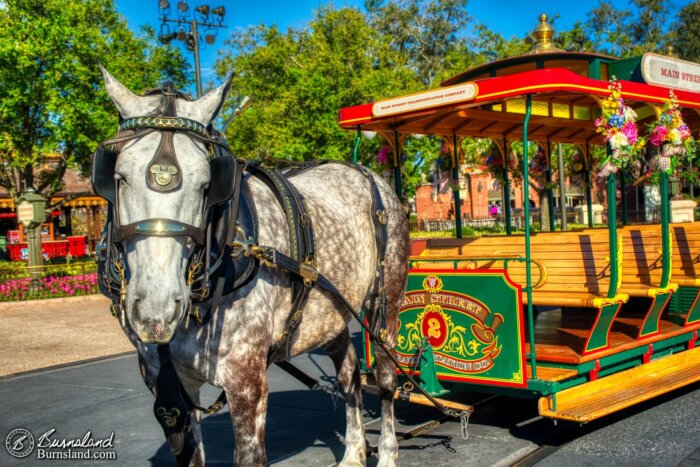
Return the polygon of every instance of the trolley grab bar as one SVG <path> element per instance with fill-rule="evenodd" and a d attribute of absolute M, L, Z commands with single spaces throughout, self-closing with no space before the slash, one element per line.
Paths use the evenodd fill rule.
<path fill-rule="evenodd" d="M 517 261 L 515 262 L 526 262 L 526 258 L 518 254 L 511 254 L 505 253 L 500 255 L 471 257 L 472 256 L 442 256 L 438 257 L 412 256 L 409 257 L 409 265 L 416 263 L 427 262 L 453 261 L 455 270 L 458 262 L 471 261 L 503 261 L 507 269 L 507 262 Z M 548 278 L 547 268 L 541 261 L 531 258 L 529 263 L 533 263 L 539 269 L 539 280 L 532 287 L 535 289 L 542 287 L 546 282 Z"/>

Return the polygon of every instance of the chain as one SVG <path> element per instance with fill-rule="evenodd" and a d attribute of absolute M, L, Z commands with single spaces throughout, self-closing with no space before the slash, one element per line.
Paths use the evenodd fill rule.
<path fill-rule="evenodd" d="M 312 389 L 320 390 L 327 393 L 331 395 L 334 411 L 336 408 L 337 402 L 340 398 L 340 392 L 339 383 L 336 381 L 335 383 L 324 385 L 318 385 Z"/>
<path fill-rule="evenodd" d="M 200 261 L 193 261 L 188 269 L 188 272 L 186 284 L 190 287 L 193 283 L 197 273 L 201 270 L 202 266 L 202 262 Z"/>
<path fill-rule="evenodd" d="M 235 241 L 231 244 L 234 249 L 239 248 L 243 253 L 246 257 L 252 257 L 259 260 L 266 266 L 270 268 L 275 268 L 276 265 L 270 261 L 268 254 L 269 254 L 267 249 L 258 245 L 252 241 Z M 240 252 L 236 252 L 236 255 L 240 254 Z"/>
<path fill-rule="evenodd" d="M 460 420 L 462 438 L 466 441 L 469 437 L 468 428 L 470 413 L 467 411 L 457 411 L 452 409 L 446 408 L 444 412 L 445 414 L 455 418 L 459 418 Z"/>
<path fill-rule="evenodd" d="M 120 255 L 117 260 L 113 260 L 113 265 L 115 269 L 119 275 L 120 282 L 119 303 L 119 315 L 120 313 L 119 321 L 123 328 L 126 325 L 125 316 L 126 287 L 127 287 L 125 276 L 125 268 L 123 260 Z"/>

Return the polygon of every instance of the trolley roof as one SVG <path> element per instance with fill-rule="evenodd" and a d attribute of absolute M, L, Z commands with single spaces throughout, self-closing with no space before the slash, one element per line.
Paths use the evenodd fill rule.
<path fill-rule="evenodd" d="M 341 109 L 338 117 L 342 127 L 376 131 L 397 131 L 401 133 L 451 135 L 477 137 L 519 139 L 525 112 L 525 96 L 532 95 L 532 116 L 530 120 L 530 139 L 559 142 L 603 144 L 601 136 L 595 132 L 594 120 L 600 115 L 600 101 L 609 95 L 609 82 L 585 77 L 564 68 L 550 68 L 476 80 L 409 95 Z M 657 117 L 655 108 L 663 104 L 669 98 L 669 88 L 636 82 L 621 80 L 623 99 L 638 112 L 640 123 L 653 121 Z M 700 123 L 700 93 L 676 90 L 675 94 L 683 111 L 684 117 L 691 128 L 697 128 Z"/>

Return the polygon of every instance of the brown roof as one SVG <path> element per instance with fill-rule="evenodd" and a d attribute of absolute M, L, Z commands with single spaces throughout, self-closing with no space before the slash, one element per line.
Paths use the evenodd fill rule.
<path fill-rule="evenodd" d="M 78 173 L 70 169 L 67 169 L 62 180 L 62 188 L 53 195 L 62 197 L 84 192 L 93 193 L 90 179 L 84 177 Z M 0 188 L 0 198 L 8 198 L 9 194 L 7 190 L 1 187 Z"/>

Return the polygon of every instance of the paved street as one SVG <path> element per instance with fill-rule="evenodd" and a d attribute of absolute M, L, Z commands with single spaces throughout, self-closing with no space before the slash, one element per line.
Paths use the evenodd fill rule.
<path fill-rule="evenodd" d="M 554 444 L 554 452 L 539 463 L 544 466 L 605 466 L 609 465 L 684 466 L 700 465 L 700 428 L 696 414 L 700 412 L 700 383 L 583 427 L 570 424 L 554 424 L 537 416 L 535 402 L 473 393 L 461 395 L 458 400 L 477 406 L 469 426 L 469 440 L 462 440 L 458 421 L 449 420 L 422 434 L 404 437 L 401 443 L 399 466 L 447 465 L 472 466 L 508 465 L 543 444 Z M 20 427 L 30 430 L 36 438 L 51 429 L 56 429 L 55 438 L 82 438 L 89 429 L 95 439 L 106 438 L 113 432 L 118 464 L 123 465 L 173 465 L 173 459 L 152 413 L 153 398 L 140 379 L 135 354 L 0 378 L 0 407 L 4 416 L 0 420 L 0 440 L 4 441 L 10 430 Z M 7 374 L 11 364 L 20 371 L 83 358 L 99 357 L 126 350 L 123 335 L 99 298 L 86 297 L 51 303 L 28 302 L 0 308 L 5 339 L 2 360 Z M 273 365 L 269 372 L 270 390 L 267 436 L 268 456 L 273 464 L 283 466 L 329 466 L 342 458 L 345 423 L 343 401 L 334 402 L 331 393 L 309 389 Z M 233 437 L 228 413 L 206 417 L 203 425 L 208 465 L 231 464 Z M 398 431 L 403 434 L 441 416 L 433 409 L 397 402 Z M 332 363 L 321 351 L 298 357 L 293 363 L 326 384 L 332 383 Z M 366 395 L 364 412 L 368 443 L 375 444 L 378 438 L 377 403 L 375 396 Z M 0 465 L 43 465 L 48 461 L 36 459 L 36 453 L 21 461 L 10 456 L 5 449 L 0 448 Z M 51 325 L 36 330 L 36 335 L 24 341 L 18 336 L 27 336 L 31 319 L 43 312 Z M 203 403 L 211 402 L 219 393 L 215 388 L 205 388 Z M 43 339 L 51 339 L 51 351 L 40 345 Z M 368 465 L 376 465 L 376 459 L 370 458 Z M 77 326 L 81 333 L 68 332 Z M 91 465 L 95 461 L 84 461 L 81 465 Z"/>
<path fill-rule="evenodd" d="M 584 428 L 568 425 L 554 426 L 551 421 L 537 418 L 535 403 L 507 398 L 494 398 L 479 404 L 470 424 L 468 441 L 461 440 L 458 422 L 449 421 L 429 432 L 401 442 L 400 465 L 409 466 L 442 465 L 506 465 L 535 448 L 556 430 L 567 429 L 568 434 L 582 435 L 540 463 L 546 466 L 575 465 L 677 465 L 700 445 L 700 430 L 696 415 L 700 410 L 700 385 L 686 389 Z M 172 459 L 159 427 L 152 415 L 152 398 L 140 380 L 134 355 L 7 379 L 0 382 L 0 396 L 4 415 L 0 423 L 0 435 L 3 440 L 10 430 L 19 427 L 27 428 L 36 436 L 54 427 L 60 437 L 81 437 L 90 429 L 96 439 L 115 433 L 115 450 L 120 465 L 172 465 Z M 328 466 L 342 458 L 344 422 L 342 400 L 334 407 L 331 394 L 308 390 L 274 366 L 270 371 L 270 409 L 268 419 L 267 442 L 270 462 L 283 466 Z M 231 463 L 232 435 L 229 417 L 226 413 L 208 417 L 203 423 L 208 465 Z M 397 415 L 402 430 L 438 418 L 434 410 L 400 405 Z M 327 381 L 331 365 L 328 357 L 315 353 L 298 358 L 296 363 L 305 370 Z M 372 396 L 367 396 L 365 416 L 370 444 L 377 440 L 376 405 Z M 41 465 L 47 462 L 31 457 L 19 462 L 2 449 L 0 464 Z M 463 400 L 472 403 L 484 399 L 483 395 L 468 394 Z M 204 401 L 212 400 L 218 393 L 210 388 L 205 392 Z M 691 458 L 685 465 L 694 465 Z"/>

